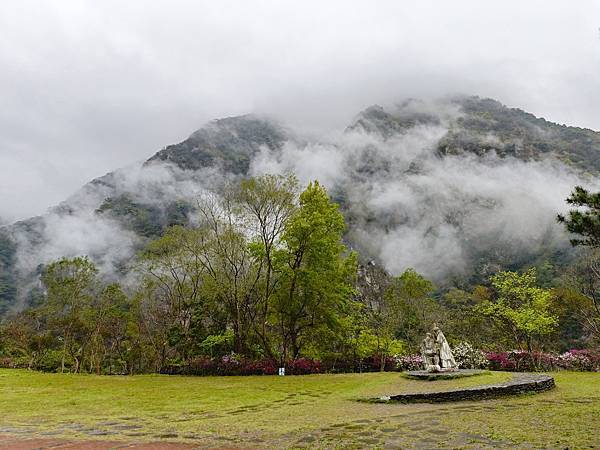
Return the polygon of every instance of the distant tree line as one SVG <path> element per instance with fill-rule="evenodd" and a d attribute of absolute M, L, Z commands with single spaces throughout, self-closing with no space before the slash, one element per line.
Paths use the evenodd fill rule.
<path fill-rule="evenodd" d="M 412 268 L 395 277 L 373 262 L 358 264 L 358 256 L 344 245 L 345 219 L 322 185 L 313 181 L 301 192 L 296 177 L 267 175 L 232 185 L 221 196 L 205 195 L 199 199 L 191 225 L 172 226 L 145 247 L 136 259 L 134 275 L 124 284 L 105 281 L 88 257 L 63 258 L 47 265 L 42 272 L 43 299 L 38 306 L 8 316 L 0 326 L 0 363 L 60 372 L 123 373 L 170 372 L 193 365 L 198 358 L 221 358 L 233 355 L 253 361 L 266 360 L 277 366 L 289 366 L 303 358 L 322 361 L 326 367 L 360 371 L 364 360 L 376 361 L 375 368 L 385 370 L 388 356 L 415 353 L 425 332 L 435 323 L 441 325 L 452 343 L 464 341 L 489 350 L 518 349 L 533 351 L 563 349 L 572 345 L 596 346 L 599 340 L 600 308 L 598 301 L 599 266 L 596 251 L 599 240 L 598 195 L 577 188 L 569 202 L 581 208 L 559 218 L 571 232 L 583 237 L 573 242 L 586 248 L 579 261 L 551 286 L 541 286 L 534 267 L 524 272 L 500 272 L 490 278 L 488 285 L 441 291 Z"/>

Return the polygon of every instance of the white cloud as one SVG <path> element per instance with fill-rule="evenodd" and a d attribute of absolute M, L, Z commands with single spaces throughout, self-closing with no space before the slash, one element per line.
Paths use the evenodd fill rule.
<path fill-rule="evenodd" d="M 316 2 L 222 1 L 218 2 L 117 0 L 44 2 L 33 0 L 7 0 L 0 3 L 0 95 L 3 104 L 0 113 L 0 215 L 14 219 L 43 212 L 48 205 L 57 203 L 90 179 L 148 156 L 162 146 L 180 140 L 209 119 L 251 112 L 270 113 L 300 129 L 341 129 L 357 111 L 372 103 L 388 104 L 406 96 L 431 97 L 459 92 L 489 96 L 556 121 L 600 129 L 600 41 L 598 37 L 599 2 L 589 0 L 575 2 L 511 1 L 492 3 L 472 0 L 453 2 L 344 1 Z"/>

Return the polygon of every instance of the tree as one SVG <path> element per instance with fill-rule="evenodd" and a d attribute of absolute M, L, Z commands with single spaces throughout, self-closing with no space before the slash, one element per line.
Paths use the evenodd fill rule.
<path fill-rule="evenodd" d="M 118 283 L 111 283 L 104 287 L 99 295 L 94 298 L 92 306 L 88 311 L 88 319 L 92 326 L 89 342 L 89 370 L 100 374 L 106 363 L 108 363 L 108 372 L 113 373 L 115 359 L 120 362 L 125 362 L 124 347 L 127 337 L 127 325 L 130 318 L 129 313 L 129 299 Z M 127 372 L 126 364 L 121 372 Z"/>
<path fill-rule="evenodd" d="M 467 341 L 479 348 L 486 348 L 498 338 L 494 334 L 494 330 L 489 327 L 485 326 L 485 322 L 480 315 L 475 312 L 475 306 L 483 301 L 491 299 L 491 294 L 489 289 L 480 285 L 473 287 L 472 293 L 455 288 L 451 289 L 444 294 L 440 300 L 440 304 L 444 309 L 444 331 L 450 335 L 459 336 L 462 341 Z"/>
<path fill-rule="evenodd" d="M 577 316 L 587 336 L 588 344 L 590 340 L 596 343 L 600 343 L 600 249 L 596 248 L 592 248 L 581 254 L 577 260 L 566 270 L 562 278 L 563 282 L 563 287 L 567 290 L 574 291 L 575 295 L 562 291 L 562 298 L 571 304 L 575 316 Z"/>
<path fill-rule="evenodd" d="M 600 192 L 592 193 L 580 186 L 576 186 L 571 194 L 567 199 L 567 203 L 583 209 L 576 209 L 568 211 L 568 216 L 558 215 L 557 220 L 564 225 L 567 231 L 580 236 L 569 240 L 573 246 L 587 247 L 587 250 L 571 268 L 565 276 L 568 286 L 577 290 L 588 301 L 582 305 L 579 315 L 583 324 L 587 331 L 594 340 L 600 341 Z"/>
<path fill-rule="evenodd" d="M 281 239 L 283 247 L 276 255 L 278 269 L 282 274 L 274 304 L 274 314 L 279 333 L 280 349 L 280 359 L 283 363 L 288 357 L 297 358 L 311 332 L 320 327 L 335 328 L 345 304 L 353 295 L 352 281 L 356 273 L 356 255 L 348 252 L 342 241 L 342 236 L 345 229 L 344 218 L 339 210 L 339 206 L 331 201 L 324 187 L 316 181 L 310 183 L 300 196 L 299 207 L 285 224 L 285 228 Z"/>
<path fill-rule="evenodd" d="M 521 274 L 509 271 L 501 272 L 490 278 L 496 293 L 496 298 L 491 301 L 485 301 L 476 307 L 478 312 L 502 329 L 510 332 L 514 343 L 520 348 L 532 352 L 537 338 L 540 349 L 544 344 L 539 340 L 554 332 L 558 325 L 558 318 L 551 310 L 553 295 L 553 291 L 537 287 L 536 272 L 533 268 Z"/>
<path fill-rule="evenodd" d="M 64 372 L 66 359 L 68 355 L 75 361 L 74 371 L 79 372 L 81 364 L 81 358 L 84 352 L 84 348 L 88 342 L 90 323 L 85 320 L 85 316 L 91 305 L 96 285 L 97 270 L 93 263 L 86 257 L 76 257 L 74 258 L 63 258 L 48 265 L 42 277 L 42 281 L 47 291 L 47 303 L 44 308 L 49 318 L 50 325 L 56 329 L 62 342 L 62 349 L 61 372 Z"/>
<path fill-rule="evenodd" d="M 200 258 L 205 270 L 205 293 L 211 300 L 213 305 L 223 305 L 233 333 L 233 346 L 235 352 L 248 355 L 252 353 L 249 343 L 251 332 L 254 328 L 253 320 L 256 315 L 256 310 L 260 301 L 259 290 L 261 279 L 260 265 L 256 264 L 256 259 L 249 245 L 247 236 L 242 228 L 230 196 L 226 195 L 221 199 L 211 196 L 205 197 L 198 205 L 202 221 L 200 225 L 206 232 L 206 244 Z"/>
<path fill-rule="evenodd" d="M 358 290 L 359 294 L 358 298 L 365 306 L 365 314 L 367 318 L 368 330 L 361 330 L 356 342 L 364 345 L 358 346 L 363 352 L 370 347 L 364 344 L 371 342 L 375 344 L 369 352 L 369 356 L 376 353 L 380 358 L 380 370 L 384 371 L 386 357 L 399 347 L 396 337 L 400 323 L 399 297 L 392 295 L 388 295 L 392 278 L 383 268 L 378 266 L 374 262 L 370 262 L 366 265 L 359 268 Z M 357 352 L 362 359 L 361 351 Z"/>
<path fill-rule="evenodd" d="M 14 243 L 4 231 L 0 230 L 0 318 L 8 311 L 8 306 L 14 304 L 17 294 L 16 281 L 13 268 L 15 267 L 16 259 L 16 247 Z"/>
<path fill-rule="evenodd" d="M 174 226 L 167 229 L 162 237 L 149 243 L 141 256 L 140 270 L 146 277 L 144 288 L 157 290 L 152 296 L 154 301 L 163 301 L 161 308 L 171 324 L 169 331 L 170 343 L 174 345 L 184 360 L 188 358 L 188 351 L 192 346 L 193 311 L 199 308 L 204 299 L 203 291 L 206 273 L 210 269 L 209 262 L 206 257 L 210 244 L 210 237 L 207 230 L 200 228 L 187 228 L 180 226 Z"/>
<path fill-rule="evenodd" d="M 395 278 L 385 294 L 392 316 L 387 320 L 395 320 L 396 334 L 412 346 L 413 351 L 417 349 L 424 334 L 439 317 L 437 304 L 429 297 L 435 289 L 433 283 L 410 267 L 399 276 Z"/>
<path fill-rule="evenodd" d="M 13 315 L 0 326 L 0 352 L 4 351 L 5 355 L 26 359 L 28 369 L 38 368 L 38 363 L 48 352 L 54 348 L 56 340 L 47 328 L 44 318 L 41 315 L 39 310 L 33 309 L 29 309 Z"/>
<path fill-rule="evenodd" d="M 557 217 L 558 222 L 563 224 L 568 232 L 579 235 L 580 237 L 571 239 L 570 243 L 574 246 L 579 246 L 600 247 L 600 192 L 596 193 L 591 193 L 580 186 L 576 186 L 571 194 L 566 200 L 567 203 L 582 209 L 574 209 L 569 211 L 567 216 L 559 214 Z"/>
<path fill-rule="evenodd" d="M 284 176 L 267 174 L 262 176 L 250 178 L 241 182 L 238 188 L 233 190 L 233 201 L 242 214 L 246 228 L 247 235 L 251 236 L 250 248 L 258 265 L 257 269 L 262 283 L 256 286 L 260 291 L 259 304 L 252 310 L 254 314 L 251 320 L 254 326 L 254 331 L 261 341 L 263 349 L 269 356 L 273 356 L 272 348 L 267 327 L 269 310 L 274 293 L 278 287 L 280 272 L 275 270 L 275 250 L 281 246 L 281 237 L 289 220 L 297 209 L 297 199 L 299 188 L 298 179 L 293 175 Z"/>

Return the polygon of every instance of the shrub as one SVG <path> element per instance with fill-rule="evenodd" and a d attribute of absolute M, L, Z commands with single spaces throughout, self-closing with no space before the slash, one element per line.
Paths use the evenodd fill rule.
<path fill-rule="evenodd" d="M 458 367 L 462 369 L 475 369 L 486 368 L 488 365 L 488 360 L 483 352 L 474 348 L 469 342 L 461 342 L 451 350 L 454 356 Z"/>
<path fill-rule="evenodd" d="M 321 362 L 317 360 L 313 360 L 304 358 L 300 358 L 295 360 L 289 361 L 286 366 L 289 374 L 297 375 L 312 374 L 321 373 Z"/>
<path fill-rule="evenodd" d="M 54 372 L 58 371 L 61 367 L 62 356 L 62 352 L 58 350 L 49 350 L 43 354 L 35 361 L 34 366 L 35 369 L 45 372 Z"/>
<path fill-rule="evenodd" d="M 235 354 L 231 354 L 218 358 L 198 357 L 193 359 L 185 366 L 177 366 L 171 365 L 164 368 L 161 372 L 168 374 L 209 375 L 221 375 L 225 376 L 238 375 L 274 375 L 278 373 L 278 365 L 275 361 L 268 359 L 253 360 L 245 358 Z M 298 375 L 316 373 L 321 373 L 322 369 L 321 362 L 309 359 L 303 358 L 287 362 L 287 374 Z"/>
<path fill-rule="evenodd" d="M 600 371 L 600 353 L 589 350 L 576 350 L 574 349 L 558 355 L 553 353 L 529 352 L 517 350 L 505 352 L 489 352 L 485 354 L 489 364 L 489 368 L 493 370 L 516 371 L 546 371 L 561 370 L 588 371 Z"/>
<path fill-rule="evenodd" d="M 489 352 L 485 354 L 488 361 L 488 365 L 490 369 L 495 370 L 507 371 L 511 371 L 515 370 L 516 366 L 515 362 L 509 359 L 507 352 Z"/>
<path fill-rule="evenodd" d="M 15 368 L 15 363 L 12 358 L 8 357 L 0 357 L 0 368 Z"/>
<path fill-rule="evenodd" d="M 596 352 L 589 350 L 581 350 L 573 349 L 561 354 L 557 356 L 557 365 L 561 368 L 570 370 L 585 371 L 600 371 L 600 352 Z"/>
<path fill-rule="evenodd" d="M 418 355 L 406 355 L 404 356 L 396 357 L 396 370 L 403 371 L 408 371 L 419 370 L 423 369 L 423 360 L 422 356 Z"/>

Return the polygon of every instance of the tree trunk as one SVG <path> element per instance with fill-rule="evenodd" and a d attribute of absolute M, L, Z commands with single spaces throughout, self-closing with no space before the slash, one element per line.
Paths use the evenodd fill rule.
<path fill-rule="evenodd" d="M 66 350 L 67 345 L 67 341 L 66 336 L 63 341 L 63 348 L 61 362 L 61 373 L 64 373 L 65 366 Z"/>

